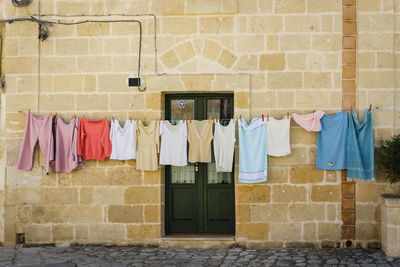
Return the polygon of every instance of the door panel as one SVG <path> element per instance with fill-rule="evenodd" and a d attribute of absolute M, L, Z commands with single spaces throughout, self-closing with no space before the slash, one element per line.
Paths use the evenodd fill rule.
<path fill-rule="evenodd" d="M 166 166 L 166 233 L 227 233 L 234 234 L 235 219 L 234 212 L 234 194 L 233 173 L 217 173 L 215 167 L 214 156 L 211 163 L 202 163 L 190 164 L 184 167 Z M 188 120 L 189 116 L 193 119 L 201 120 L 209 118 L 211 116 L 214 120 L 217 115 L 225 126 L 233 116 L 233 96 L 230 94 L 184 94 L 182 95 L 166 95 L 166 110 L 165 115 L 166 119 L 176 120 L 183 119 L 183 115 Z"/>

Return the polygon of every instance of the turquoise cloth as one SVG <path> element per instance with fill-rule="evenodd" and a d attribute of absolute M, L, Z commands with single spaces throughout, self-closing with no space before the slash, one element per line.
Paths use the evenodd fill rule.
<path fill-rule="evenodd" d="M 348 119 L 347 112 L 341 112 L 336 113 L 335 115 L 324 115 L 321 119 L 321 130 L 318 134 L 318 140 L 316 169 L 335 170 L 342 170 L 346 169 L 346 148 L 347 144 L 348 124 Z"/>
<path fill-rule="evenodd" d="M 267 151 L 266 128 L 266 123 L 260 118 L 254 118 L 248 126 L 243 118 L 238 122 L 239 140 L 239 183 L 258 183 L 267 181 Z"/>
<path fill-rule="evenodd" d="M 374 180 L 374 157 L 373 134 L 372 130 L 373 126 L 372 119 L 372 113 L 367 109 L 363 122 L 361 124 L 358 119 L 357 114 L 353 111 L 349 119 L 349 127 L 347 139 L 347 180 L 352 181 L 370 181 Z"/>

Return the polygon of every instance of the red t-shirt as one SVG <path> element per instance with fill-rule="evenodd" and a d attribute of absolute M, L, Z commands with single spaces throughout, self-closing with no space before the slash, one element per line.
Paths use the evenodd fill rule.
<path fill-rule="evenodd" d="M 93 120 L 85 118 L 81 118 L 79 122 L 78 139 L 78 155 L 82 156 L 86 160 L 96 159 L 97 160 L 105 160 L 106 157 L 110 157 L 112 150 L 112 146 L 110 138 L 110 133 L 109 124 L 108 120 L 102 119 L 97 120 Z"/>

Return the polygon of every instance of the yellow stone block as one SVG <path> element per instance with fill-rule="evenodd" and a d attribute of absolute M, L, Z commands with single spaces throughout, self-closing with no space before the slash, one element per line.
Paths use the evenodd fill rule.
<path fill-rule="evenodd" d="M 71 94 L 44 94 L 40 96 L 41 111 L 55 112 L 68 111 L 73 111 L 75 108 L 75 96 Z"/>
<path fill-rule="evenodd" d="M 307 200 L 306 194 L 307 190 L 304 186 L 284 185 L 273 185 L 272 188 L 272 202 L 303 202 Z"/>
<path fill-rule="evenodd" d="M 90 8 L 90 2 L 86 2 L 82 3 L 78 1 L 68 1 L 62 0 L 64 1 L 59 1 L 55 2 L 56 4 L 56 14 L 67 15 L 68 15 L 89 14 Z"/>
<path fill-rule="evenodd" d="M 110 109 L 113 111 L 126 111 L 139 110 L 143 110 L 145 107 L 144 95 L 141 93 L 124 93 L 122 94 L 114 94 L 110 95 Z"/>
<path fill-rule="evenodd" d="M 393 72 L 391 71 L 361 71 L 358 73 L 359 77 L 358 86 L 361 88 L 392 88 L 393 86 Z M 386 102 L 384 103 L 388 103 L 390 102 Z"/>
<path fill-rule="evenodd" d="M 339 202 L 341 198 L 341 193 L 340 186 L 338 185 L 323 185 L 325 186 L 312 185 L 311 190 L 311 200 L 317 202 Z"/>
<path fill-rule="evenodd" d="M 37 56 L 38 54 L 38 42 L 37 38 L 31 37 L 27 38 L 20 38 L 19 40 L 18 51 L 18 55 L 21 56 Z M 49 52 L 47 50 L 48 47 L 42 47 L 45 45 L 42 45 L 41 48 L 43 53 L 41 53 L 41 55 L 48 54 L 45 52 Z M 51 40 L 50 43 L 52 42 Z"/>
<path fill-rule="evenodd" d="M 265 47 L 264 40 L 264 36 L 262 35 L 252 35 L 250 36 L 246 36 L 246 38 L 238 38 L 237 43 L 237 51 L 240 52 L 258 52 L 263 51 Z"/>
<path fill-rule="evenodd" d="M 268 185 L 263 184 L 259 184 L 257 185 L 251 185 L 253 186 L 245 185 L 237 186 L 236 189 L 236 195 L 237 203 L 268 203 L 272 200 L 270 200 L 270 195 L 271 187 Z"/>
<path fill-rule="evenodd" d="M 235 94 L 235 99 L 234 97 L 235 105 L 234 103 L 235 108 L 248 108 L 249 106 L 249 93 L 247 92 L 240 92 Z"/>
<path fill-rule="evenodd" d="M 120 224 L 103 224 L 95 223 L 97 224 L 93 224 L 89 225 L 89 239 L 91 242 L 95 241 L 104 243 L 105 242 L 120 242 L 125 239 L 125 229 L 124 225 Z"/>
<path fill-rule="evenodd" d="M 318 239 L 323 240 L 334 240 L 334 241 L 342 239 L 341 238 L 341 224 L 339 223 L 329 223 L 319 222 L 318 225 Z M 356 233 L 359 231 L 357 226 L 356 230 L 357 229 Z M 359 238 L 361 239 L 365 238 L 363 237 L 364 238 Z"/>
<path fill-rule="evenodd" d="M 313 36 L 312 47 L 313 50 L 322 51 L 329 51 L 329 52 L 342 50 L 341 49 L 341 36 L 336 34 L 334 35 L 315 35 Z"/>
<path fill-rule="evenodd" d="M 381 200 L 381 194 L 385 193 L 385 185 L 383 184 L 365 184 L 357 183 L 356 186 L 356 199 L 357 203 L 362 203 L 360 202 L 369 203 L 379 203 Z"/>
<path fill-rule="evenodd" d="M 72 241 L 73 239 L 73 226 L 67 225 L 53 225 L 52 228 L 52 235 L 53 241 L 57 242 L 58 241 Z"/>
<path fill-rule="evenodd" d="M 128 167 L 119 167 L 117 168 L 107 168 L 106 175 L 108 182 L 109 185 L 116 186 L 120 186 L 137 185 L 142 184 L 142 172 L 135 169 L 136 168 Z"/>
<path fill-rule="evenodd" d="M 270 238 L 271 240 L 282 241 L 299 241 L 301 236 L 301 224 L 299 223 L 273 223 L 275 224 L 270 224 Z"/>
<path fill-rule="evenodd" d="M 242 223 L 240 222 L 250 222 L 251 220 L 251 204 L 236 204 L 236 214 L 235 212 L 236 222 Z"/>
<path fill-rule="evenodd" d="M 250 240 L 264 240 L 268 239 L 269 228 L 269 224 L 267 223 L 239 223 L 241 224 L 237 224 L 237 228 L 236 233 L 237 237 L 244 237 Z"/>
<path fill-rule="evenodd" d="M 82 92 L 84 83 L 83 85 L 84 76 L 78 75 L 56 75 L 58 76 L 53 76 L 53 88 L 54 92 Z"/>
<path fill-rule="evenodd" d="M 161 234 L 160 229 L 160 225 L 156 224 L 143 224 L 139 225 L 128 225 L 127 228 L 127 237 L 130 238 L 136 239 L 151 238 L 159 238 Z"/>
<path fill-rule="evenodd" d="M 301 166 L 291 167 L 290 170 L 290 182 L 294 184 L 300 184 L 315 183 L 322 182 L 324 178 L 324 171 L 322 170 L 317 170 L 314 166 L 310 166 L 304 165 L 306 166 Z"/>
<path fill-rule="evenodd" d="M 375 53 L 371 52 L 364 52 L 366 53 L 359 52 L 357 56 L 357 63 L 359 67 L 359 68 L 363 69 L 368 68 L 375 68 Z"/>
<path fill-rule="evenodd" d="M 108 110 L 108 99 L 107 95 L 93 95 L 89 94 L 87 95 L 79 94 L 81 95 L 76 95 L 76 109 L 79 110 L 85 111 L 90 110 L 99 110 L 103 111 Z"/>
<path fill-rule="evenodd" d="M 189 14 L 213 14 L 220 13 L 221 9 L 221 0 L 187 0 L 186 3 L 186 13 Z"/>
<path fill-rule="evenodd" d="M 143 183 L 145 185 L 160 185 L 161 183 L 161 179 L 162 179 L 160 171 L 155 171 L 153 172 L 144 172 Z"/>
<path fill-rule="evenodd" d="M 86 23 L 80 24 L 76 26 L 77 35 L 80 36 L 102 36 L 109 35 L 110 31 L 110 23 L 105 23 L 89 22 L 91 23 Z"/>
<path fill-rule="evenodd" d="M 305 0 L 277 0 L 275 3 L 275 12 L 278 13 L 304 13 L 305 11 Z"/>
<path fill-rule="evenodd" d="M 219 56 L 217 62 L 222 65 L 226 68 L 230 69 L 235 62 L 237 58 L 237 56 L 236 56 L 230 52 L 228 50 L 224 49 Z"/>
<path fill-rule="evenodd" d="M 22 204 L 39 204 L 43 203 L 44 199 L 43 189 L 41 188 L 27 188 L 9 187 L 7 190 L 5 202 L 7 204 L 15 205 Z"/>
<path fill-rule="evenodd" d="M 26 227 L 24 227 L 25 239 L 26 243 L 50 243 L 51 229 L 51 227 L 47 225 L 30 225 Z"/>
<path fill-rule="evenodd" d="M 274 73 L 268 73 L 268 88 L 275 89 L 291 89 L 302 88 L 303 84 L 302 79 L 302 74 L 297 72 L 278 72 Z"/>
<path fill-rule="evenodd" d="M 393 34 L 387 33 L 378 32 L 374 33 L 370 32 L 368 33 L 364 33 L 359 35 L 357 45 L 358 43 L 358 48 L 360 51 L 365 50 L 378 50 L 376 51 L 385 50 L 392 50 L 393 48 L 393 41 L 394 37 Z"/>
<path fill-rule="evenodd" d="M 38 28 L 37 24 L 30 22 L 16 22 L 18 23 L 14 23 L 6 24 L 5 34 L 8 36 L 19 37 L 25 37 L 29 36 L 33 37 L 38 35 Z"/>
<path fill-rule="evenodd" d="M 181 81 L 182 81 L 184 85 L 185 91 L 207 91 L 211 90 L 211 83 L 214 79 L 214 75 L 207 74 L 203 74 L 201 75 L 185 75 L 181 76 Z"/>
<path fill-rule="evenodd" d="M 229 17 L 225 16 L 221 17 L 215 16 L 211 16 L 213 17 L 201 17 L 199 21 L 199 29 L 200 33 L 232 33 L 234 25 L 233 21 L 233 17 Z"/>
<path fill-rule="evenodd" d="M 31 206 L 20 206 L 18 207 L 17 208 L 17 212 L 18 222 L 22 224 L 31 224 L 32 222 L 32 210 Z"/>
<path fill-rule="evenodd" d="M 327 0 L 323 1 L 315 0 L 309 0 L 307 3 L 307 10 L 309 13 L 313 13 L 332 12 L 340 12 L 342 8 L 342 1 L 340 0 Z"/>
<path fill-rule="evenodd" d="M 81 56 L 83 57 L 78 57 L 77 67 L 77 71 L 80 72 L 108 72 L 112 70 L 111 66 L 111 60 L 112 58 L 108 56 Z"/>
<path fill-rule="evenodd" d="M 153 1 L 152 2 L 152 11 L 157 14 L 168 15 L 183 15 L 185 10 L 184 8 L 185 6 L 185 1 L 183 0 L 155 0 Z"/>
<path fill-rule="evenodd" d="M 289 220 L 292 221 L 298 222 L 309 221 L 313 221 L 315 220 L 320 221 L 325 219 L 325 205 L 323 204 L 312 204 L 309 203 L 305 204 L 291 204 L 289 208 Z"/>
<path fill-rule="evenodd" d="M 37 73 L 38 68 L 37 70 L 38 62 L 37 57 L 5 57 L 4 60 L 3 66 L 4 66 L 2 70 L 4 73 L 11 74 L 24 74 Z"/>
<path fill-rule="evenodd" d="M 195 56 L 195 52 L 193 46 L 191 42 L 185 42 L 185 43 L 178 45 L 175 49 L 175 50 L 179 57 L 181 62 L 184 62 Z"/>
<path fill-rule="evenodd" d="M 238 2 L 235 0 L 221 0 L 222 11 L 220 12 L 225 13 L 237 13 L 238 11 Z"/>
<path fill-rule="evenodd" d="M 251 208 L 251 222 L 286 222 L 288 219 L 288 205 L 286 204 L 254 204 Z"/>
<path fill-rule="evenodd" d="M 125 194 L 125 204 L 159 204 L 160 202 L 160 197 L 161 191 L 159 187 L 153 186 L 133 186 L 126 189 Z"/>
<path fill-rule="evenodd" d="M 255 73 L 257 74 L 251 74 L 251 88 L 249 89 L 262 89 L 266 88 L 266 75 L 264 74 L 259 74 Z"/>
<path fill-rule="evenodd" d="M 80 55 L 84 55 L 89 54 L 89 39 L 83 38 L 63 38 L 61 39 L 56 39 L 55 44 L 55 52 L 56 56 L 63 56 Z"/>
<path fill-rule="evenodd" d="M 78 204 L 78 192 L 76 188 L 46 188 L 45 191 L 45 201 L 46 205 L 61 205 Z"/>
<path fill-rule="evenodd" d="M 91 187 L 83 187 L 79 189 L 80 199 L 79 197 L 80 203 L 81 205 L 92 204 L 93 202 L 93 188 Z"/>
<path fill-rule="evenodd" d="M 67 222 L 68 218 L 67 209 L 63 208 L 58 207 L 60 206 L 32 206 L 32 222 L 35 223 L 41 224 L 52 223 L 63 223 Z"/>
<path fill-rule="evenodd" d="M 292 109 L 294 106 L 294 99 L 295 93 L 291 92 L 278 91 L 277 93 L 278 105 L 281 108 L 285 108 Z"/>
<path fill-rule="evenodd" d="M 267 44 L 266 46 L 268 51 L 275 51 L 279 50 L 279 36 L 277 35 L 268 35 L 266 39 L 267 40 Z"/>
<path fill-rule="evenodd" d="M 106 179 L 105 170 L 101 168 L 87 168 L 87 165 L 88 161 L 85 161 L 85 168 L 79 168 L 75 170 L 72 174 L 71 179 L 72 185 L 77 186 L 91 186 L 108 185 L 108 179 Z M 97 163 L 94 161 L 90 161 L 95 163 Z"/>
<path fill-rule="evenodd" d="M 315 223 L 305 223 L 304 222 L 303 227 L 302 239 L 306 241 L 313 241 L 317 240 L 317 224 Z"/>
<path fill-rule="evenodd" d="M 320 17 L 318 16 L 286 16 L 284 19 L 284 31 L 287 32 L 319 32 L 320 30 Z"/>
<path fill-rule="evenodd" d="M 363 1 L 358 1 L 357 7 L 360 12 L 367 12 L 380 11 L 381 9 L 381 1 L 379 0 L 365 0 Z"/>
<path fill-rule="evenodd" d="M 280 47 L 281 51 L 288 51 L 309 50 L 311 45 L 310 44 L 310 35 L 306 34 L 296 34 L 294 35 L 282 35 L 280 39 Z"/>
<path fill-rule="evenodd" d="M 311 72 L 305 72 L 304 75 L 304 87 L 307 88 L 323 88 L 327 89 L 328 88 L 332 88 L 332 77 L 331 72 L 327 73 L 323 72 L 319 73 Z"/>
<path fill-rule="evenodd" d="M 377 68 L 384 68 L 382 69 L 389 68 L 393 68 L 394 64 L 394 62 L 393 53 L 387 52 L 378 52 L 377 55 Z"/>
<path fill-rule="evenodd" d="M 162 56 L 161 55 L 161 60 L 165 66 L 171 69 L 176 67 L 180 62 L 178 57 L 176 53 L 173 49 L 171 49 Z"/>
<path fill-rule="evenodd" d="M 204 57 L 215 61 L 217 58 L 221 50 L 221 46 L 216 42 L 209 40 L 205 40 L 204 43 L 204 47 L 202 53 L 202 54 Z"/>
<path fill-rule="evenodd" d="M 235 90 L 248 90 L 249 88 L 250 79 L 248 75 L 242 75 L 244 74 L 240 75 L 215 75 L 215 79 L 212 84 L 212 89 L 215 91 L 232 91 L 232 88 L 235 88 Z M 239 93 L 241 92 L 237 92 L 235 93 Z"/>
<path fill-rule="evenodd" d="M 88 239 L 89 233 L 88 225 L 74 225 L 75 231 L 75 237 L 77 240 Z"/>
<path fill-rule="evenodd" d="M 97 77 L 98 84 L 98 88 L 100 92 L 129 92 L 132 90 L 128 85 L 128 81 L 129 75 L 127 74 L 122 75 L 114 74 L 98 74 Z"/>
<path fill-rule="evenodd" d="M 95 187 L 93 190 L 93 203 L 99 205 L 114 205 L 123 204 L 124 202 L 124 195 L 125 187 Z"/>
<path fill-rule="evenodd" d="M 78 206 L 71 206 L 68 210 L 68 222 L 71 223 L 99 223 L 103 221 L 102 208 L 101 206 L 93 206 L 82 205 Z"/>
<path fill-rule="evenodd" d="M 197 32 L 197 20 L 196 18 L 188 17 L 165 17 L 161 20 L 162 28 L 162 32 L 166 34 L 192 34 Z"/>
<path fill-rule="evenodd" d="M 260 55 L 260 70 L 263 71 L 267 70 L 272 71 L 284 70 L 285 68 L 285 54 L 281 53 L 279 54 L 264 54 Z"/>
<path fill-rule="evenodd" d="M 109 222 L 120 223 L 142 223 L 143 221 L 143 207 L 141 206 L 127 206 L 113 205 L 108 207 L 108 218 Z"/>
<path fill-rule="evenodd" d="M 275 32 L 281 32 L 282 30 L 282 17 L 280 16 L 253 16 L 255 17 L 250 17 L 249 22 L 249 28 L 250 32 L 270 33 Z"/>
<path fill-rule="evenodd" d="M 144 208 L 144 222 L 147 223 L 161 223 L 161 214 L 160 205 L 145 205 Z"/>

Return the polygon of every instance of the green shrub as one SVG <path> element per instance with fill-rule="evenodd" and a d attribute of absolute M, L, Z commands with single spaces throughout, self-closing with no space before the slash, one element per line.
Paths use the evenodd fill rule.
<path fill-rule="evenodd" d="M 377 158 L 376 162 L 378 167 L 386 174 L 386 179 L 393 183 L 400 182 L 400 135 L 394 135 L 391 139 L 387 140 L 380 140 L 379 143 L 380 146 L 376 149 L 376 154 Z"/>

